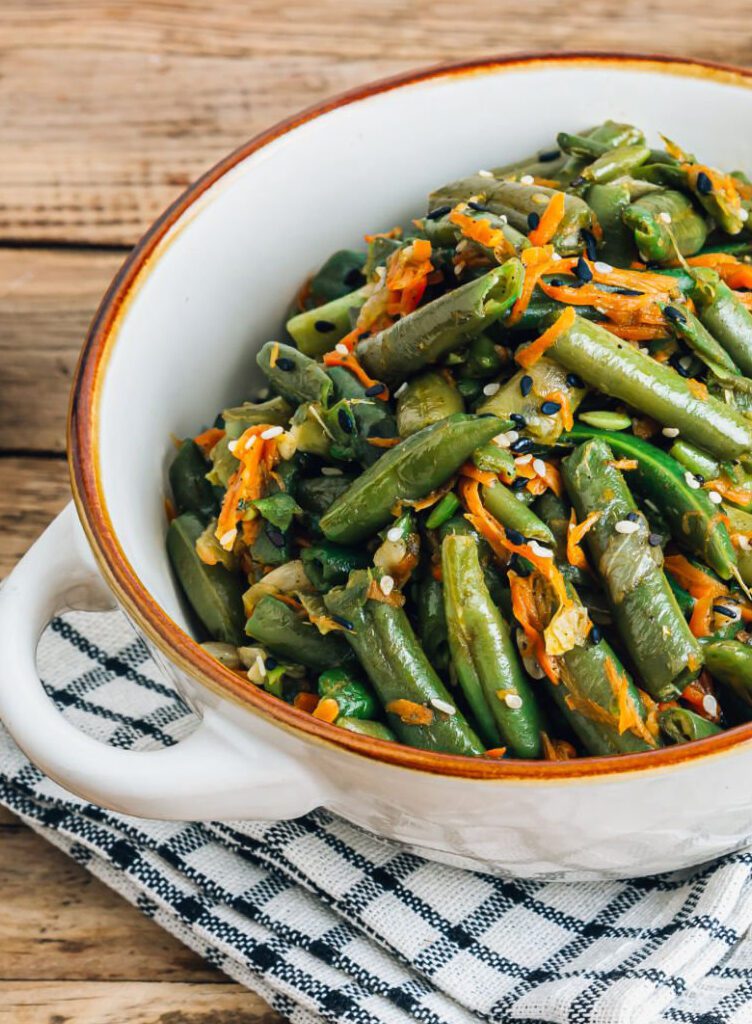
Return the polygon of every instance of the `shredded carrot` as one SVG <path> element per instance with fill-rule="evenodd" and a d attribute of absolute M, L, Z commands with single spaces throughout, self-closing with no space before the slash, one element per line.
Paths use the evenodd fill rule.
<path fill-rule="evenodd" d="M 745 306 L 752 310 L 752 292 L 744 292 L 736 291 L 732 294 L 734 294 L 735 298 Z"/>
<path fill-rule="evenodd" d="M 545 731 L 541 731 L 541 740 L 544 759 L 550 761 L 570 760 L 576 758 L 577 754 L 575 748 L 567 741 L 549 737 Z"/>
<path fill-rule="evenodd" d="M 320 699 L 312 713 L 313 717 L 328 723 L 334 723 L 339 716 L 340 710 L 338 702 L 334 698 L 327 697 Z"/>
<path fill-rule="evenodd" d="M 709 694 L 714 697 L 714 687 L 713 680 L 707 670 L 703 670 L 698 677 L 686 686 L 681 695 L 682 699 L 691 706 L 695 713 L 708 720 L 717 720 L 720 715 L 710 715 L 704 705 L 704 698 Z"/>
<path fill-rule="evenodd" d="M 297 694 L 293 700 L 294 707 L 307 713 L 313 713 L 319 703 L 319 699 L 317 695 L 313 693 L 303 691 Z"/>
<path fill-rule="evenodd" d="M 656 325 L 642 324 L 618 324 L 602 321 L 599 325 L 621 339 L 638 343 L 643 342 L 663 339 L 670 336 L 664 327 Z M 659 362 L 666 359 L 660 359 L 656 356 Z"/>
<path fill-rule="evenodd" d="M 454 207 L 447 217 L 450 221 L 459 227 L 463 236 L 486 248 L 493 249 L 507 241 L 502 229 L 494 229 L 489 221 L 485 219 L 476 219 L 466 214 L 467 204 L 461 203 Z"/>
<path fill-rule="evenodd" d="M 559 471 L 553 464 L 545 460 L 541 460 L 545 468 L 543 474 L 537 473 L 534 467 L 530 464 L 526 467 L 516 467 L 522 471 L 529 467 L 532 471 L 533 475 L 529 478 L 526 488 L 532 494 L 539 495 L 550 489 L 556 496 L 560 496 L 563 492 L 563 485 Z M 525 473 L 519 473 L 524 477 Z"/>
<path fill-rule="evenodd" d="M 540 247 L 532 246 L 522 251 L 520 258 L 525 268 L 525 274 L 521 294 L 512 307 L 507 321 L 511 326 L 519 320 L 527 308 L 535 288 L 544 273 L 552 273 L 556 270 L 563 270 L 574 266 L 577 261 L 573 259 L 554 261 L 554 250 L 552 246 L 546 246 Z"/>
<path fill-rule="evenodd" d="M 549 400 L 557 402 L 562 406 L 560 412 L 562 425 L 565 430 L 571 430 L 574 424 L 573 413 L 569 396 L 565 391 L 557 390 L 545 396 L 543 400 L 545 401 Z"/>
<path fill-rule="evenodd" d="M 693 395 L 702 401 L 707 401 L 709 396 L 707 386 L 702 382 L 691 378 L 687 380 L 687 386 Z"/>
<path fill-rule="evenodd" d="M 431 573 L 432 577 L 436 580 L 440 582 L 443 580 L 443 573 L 441 563 L 437 563 L 432 566 Z"/>
<path fill-rule="evenodd" d="M 323 361 L 326 366 L 337 366 L 345 368 L 352 372 L 364 387 L 369 388 L 379 383 L 368 375 L 352 352 L 345 357 L 335 350 L 326 353 L 323 358 Z M 376 397 L 386 402 L 389 398 L 389 392 L 385 385 L 382 390 Z"/>
<path fill-rule="evenodd" d="M 619 673 L 613 660 L 609 657 L 605 662 L 605 669 L 607 678 L 618 703 L 619 713 L 617 729 L 620 735 L 628 730 L 639 736 L 652 746 L 656 745 L 654 738 L 648 732 L 629 691 L 629 680 L 625 673 Z"/>
<path fill-rule="evenodd" d="M 498 482 L 498 476 L 492 472 L 479 470 L 472 462 L 466 462 L 460 468 L 459 475 L 476 481 L 485 486 L 492 486 Z"/>
<path fill-rule="evenodd" d="M 727 594 L 726 586 L 695 566 L 684 555 L 670 555 L 665 558 L 664 565 L 679 585 L 689 592 L 696 600 L 707 596 L 717 597 Z"/>
<path fill-rule="evenodd" d="M 276 367 L 277 361 L 278 360 L 280 347 L 278 342 L 275 341 L 272 347 L 270 354 L 270 367 L 272 368 Z"/>
<path fill-rule="evenodd" d="M 432 247 L 430 241 L 425 239 L 415 239 L 412 243 L 394 252 L 387 263 L 386 286 L 388 291 L 387 302 L 387 312 L 392 316 L 399 315 L 403 316 L 413 311 L 419 304 L 427 285 L 427 279 L 435 268 L 430 260 Z"/>
<path fill-rule="evenodd" d="M 561 186 L 561 183 L 554 180 L 535 176 L 533 179 L 533 183 L 537 186 L 559 190 Z"/>
<path fill-rule="evenodd" d="M 745 506 L 752 502 L 752 490 L 747 490 L 736 486 L 726 478 L 718 478 L 713 480 L 707 481 L 703 485 L 705 489 L 717 491 L 727 500 L 735 504 Z"/>
<path fill-rule="evenodd" d="M 375 447 L 384 448 L 390 448 L 398 445 L 403 438 L 397 437 L 388 438 L 374 437 L 370 437 L 365 439 L 367 443 Z"/>
<path fill-rule="evenodd" d="M 532 588 L 532 581 L 530 577 L 521 577 L 511 570 L 508 574 L 511 593 L 513 614 L 520 626 L 540 667 L 552 683 L 557 684 L 560 677 L 559 665 L 546 651 L 542 624 L 539 619 Z"/>
<path fill-rule="evenodd" d="M 616 459 L 608 460 L 608 465 L 620 471 L 629 471 L 638 469 L 640 463 L 635 459 L 622 458 L 620 459 Z"/>
<path fill-rule="evenodd" d="M 164 507 L 165 513 L 168 523 L 172 522 L 177 516 L 177 511 L 174 504 L 170 498 L 164 498 Z"/>
<path fill-rule="evenodd" d="M 500 759 L 504 757 L 506 753 L 507 747 L 500 747 L 488 749 L 484 752 L 484 756 L 489 758 L 496 759 Z"/>
<path fill-rule="evenodd" d="M 553 238 L 563 219 L 565 212 L 565 193 L 557 191 L 550 199 L 546 208 L 539 220 L 537 227 L 530 231 L 528 237 L 533 246 L 540 246 L 548 244 Z"/>
<path fill-rule="evenodd" d="M 401 226 L 396 226 L 385 232 L 378 232 L 364 235 L 364 240 L 369 244 L 378 238 L 391 239 L 397 239 L 401 238 L 403 232 Z"/>
<path fill-rule="evenodd" d="M 233 453 L 239 461 L 239 466 L 229 480 L 218 519 L 215 535 L 225 550 L 232 550 L 237 536 L 238 523 L 242 521 L 242 533 L 244 542 L 250 546 L 257 537 L 260 526 L 259 518 L 243 521 L 249 502 L 261 498 L 265 492 L 268 476 L 279 458 L 276 438 L 264 439 L 259 436 L 269 429 L 270 424 L 260 424 L 249 428 L 234 442 Z"/>
<path fill-rule="evenodd" d="M 386 711 L 396 715 L 404 724 L 425 726 L 431 724 L 434 718 L 433 711 L 424 705 L 416 703 L 407 699 L 397 699 L 386 704 Z"/>
<path fill-rule="evenodd" d="M 708 593 L 696 598 L 693 610 L 689 622 L 689 629 L 695 637 L 702 637 L 710 635 L 713 632 L 711 624 L 711 613 L 713 602 L 718 598 L 712 593 Z"/>
<path fill-rule="evenodd" d="M 591 512 L 581 523 L 577 525 L 575 509 L 571 509 L 569 522 L 567 530 L 566 546 L 567 560 L 571 565 L 584 570 L 588 570 L 588 563 L 581 546 L 582 541 L 584 537 L 601 515 L 599 511 Z"/>
<path fill-rule="evenodd" d="M 212 427 L 193 438 L 195 444 L 203 451 L 204 455 L 208 457 L 215 446 L 225 435 L 225 431 L 223 429 Z"/>
<path fill-rule="evenodd" d="M 739 265 L 739 261 L 737 257 L 728 253 L 706 253 L 685 258 L 687 265 L 695 267 L 705 267 L 716 268 L 727 265 Z"/>
<path fill-rule="evenodd" d="M 407 502 L 416 512 L 421 511 L 434 505 L 454 486 L 454 477 L 423 498 L 413 501 Z"/>
<path fill-rule="evenodd" d="M 561 334 L 575 323 L 575 311 L 570 305 L 560 314 L 555 323 L 534 341 L 516 353 L 516 360 L 523 368 L 531 368 L 540 358 L 556 341 Z"/>
<path fill-rule="evenodd" d="M 752 289 L 752 266 L 747 264 L 740 264 L 733 267 L 723 267 L 719 268 L 720 275 L 726 284 L 733 289 Z"/>

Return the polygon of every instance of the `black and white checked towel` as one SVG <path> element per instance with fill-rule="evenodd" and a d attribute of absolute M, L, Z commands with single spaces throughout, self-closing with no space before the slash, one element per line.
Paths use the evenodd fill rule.
<path fill-rule="evenodd" d="M 157 823 L 110 813 L 72 797 L 33 767 L 0 729 L 0 799 L 31 826 L 212 963 L 262 996 L 294 1024 L 333 1021 L 357 1024 L 469 1024 L 479 1020 L 515 1024 L 752 1024 L 752 865 L 752 852 L 742 852 L 693 871 L 625 882 L 579 883 L 510 881 L 432 864 L 321 811 L 290 823 Z M 160 677 L 142 642 L 119 612 L 102 615 L 72 614 L 55 620 L 41 642 L 40 667 L 49 695 L 77 727 L 116 746 L 140 748 L 173 743 L 192 729 L 192 715 Z"/>

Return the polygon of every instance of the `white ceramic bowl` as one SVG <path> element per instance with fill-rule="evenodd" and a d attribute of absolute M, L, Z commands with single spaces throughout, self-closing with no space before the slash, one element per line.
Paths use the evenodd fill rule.
<path fill-rule="evenodd" d="M 752 804 L 745 775 L 752 767 L 752 727 L 746 726 L 698 743 L 646 754 L 558 763 L 497 762 L 431 754 L 360 737 L 326 725 L 241 682 L 194 643 L 164 552 L 165 468 L 171 453 L 170 434 L 188 435 L 223 407 L 243 399 L 258 381 L 255 350 L 278 332 L 291 293 L 326 254 L 421 211 L 430 188 L 475 169 L 502 164 L 550 144 L 559 129 L 577 130 L 609 117 L 642 125 L 654 138 L 659 129 L 722 167 L 752 166 L 750 73 L 663 58 L 571 55 L 494 60 L 406 75 L 338 98 L 275 127 L 231 155 L 186 192 L 151 229 L 115 279 L 97 315 L 82 354 L 72 401 L 70 447 L 76 512 L 70 505 L 23 560 L 0 592 L 0 648 L 4 653 L 0 716 L 28 756 L 65 787 L 93 801 L 134 815 L 167 818 L 274 818 L 296 816 L 322 805 L 371 831 L 404 842 L 430 858 L 512 875 L 573 877 L 642 874 L 691 865 L 739 847 L 752 836 Z M 75 731 L 47 700 L 34 667 L 37 638 L 52 615 L 63 608 L 111 604 L 114 596 L 147 640 L 160 664 L 202 717 L 191 738 L 159 753 L 136 753 L 107 748 Z"/>

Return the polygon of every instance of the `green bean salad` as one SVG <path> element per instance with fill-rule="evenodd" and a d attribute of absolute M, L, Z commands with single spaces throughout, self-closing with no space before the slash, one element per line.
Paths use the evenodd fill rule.
<path fill-rule="evenodd" d="M 561 132 L 552 148 L 507 166 L 480 170 L 431 192 L 425 214 L 400 227 L 366 236 L 361 251 L 338 250 L 299 288 L 281 338 L 265 342 L 256 360 L 269 386 L 180 444 L 170 470 L 167 551 L 206 650 L 248 683 L 337 728 L 426 750 L 478 757 L 554 760 L 639 752 L 707 737 L 752 718 L 752 227 L 752 184 L 744 173 L 707 165 L 668 139 L 653 149 L 637 127 L 610 121 L 577 134 Z"/>

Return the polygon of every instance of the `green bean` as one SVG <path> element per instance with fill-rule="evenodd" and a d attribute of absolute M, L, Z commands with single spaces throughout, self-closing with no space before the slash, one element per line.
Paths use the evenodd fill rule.
<path fill-rule="evenodd" d="M 631 202 L 629 187 L 624 183 L 612 182 L 608 184 L 595 184 L 587 190 L 585 197 L 603 232 L 603 239 L 599 246 L 600 258 L 612 266 L 626 268 L 635 260 L 637 253 L 634 241 L 634 236 L 624 224 L 623 214 Z"/>
<path fill-rule="evenodd" d="M 710 396 L 705 400 L 696 396 L 682 377 L 669 366 L 658 363 L 645 353 L 598 326 L 577 317 L 574 324 L 558 336 L 549 354 L 596 389 L 623 401 L 666 426 L 679 429 L 684 439 L 722 458 L 733 458 L 752 449 L 752 424 L 741 414 Z M 488 411 L 486 406 L 478 411 Z"/>
<path fill-rule="evenodd" d="M 695 605 L 695 601 L 690 594 L 679 585 L 670 573 L 666 573 L 666 579 L 673 594 L 682 613 L 687 620 L 690 618 Z"/>
<path fill-rule="evenodd" d="M 278 658 L 295 662 L 320 672 L 330 668 L 351 663 L 353 659 L 347 644 L 339 633 L 331 632 L 325 635 L 319 632 L 315 626 L 303 620 L 291 607 L 272 596 L 263 596 L 256 604 L 245 628 L 246 633 L 265 646 Z"/>
<path fill-rule="evenodd" d="M 214 489 L 206 478 L 209 465 L 202 451 L 194 441 L 187 439 L 182 444 L 169 469 L 169 479 L 177 512 L 193 512 L 206 522 L 217 514 L 219 505 Z"/>
<path fill-rule="evenodd" d="M 366 568 L 370 561 L 369 553 L 363 549 L 347 547 L 330 541 L 323 541 L 302 549 L 300 555 L 307 577 L 317 590 L 324 591 L 332 586 L 346 583 L 352 569 Z"/>
<path fill-rule="evenodd" d="M 670 191 L 661 191 L 642 196 L 630 204 L 622 215 L 624 223 L 634 232 L 634 238 L 641 258 L 647 261 L 662 262 L 675 259 L 677 250 L 683 255 L 695 255 L 703 246 L 707 236 L 707 228 L 704 220 L 695 210 L 690 200 L 680 192 Z"/>
<path fill-rule="evenodd" d="M 669 450 L 669 455 L 686 468 L 696 475 L 702 476 L 706 479 L 716 479 L 720 474 L 721 470 L 719 462 L 706 452 L 688 443 L 681 439 L 677 439 Z"/>
<path fill-rule="evenodd" d="M 503 325 L 505 329 L 516 334 L 527 334 L 531 332 L 542 333 L 546 324 L 553 322 L 566 309 L 566 304 L 553 299 L 536 289 L 527 307 L 518 319 L 512 325 L 504 320 Z M 598 321 L 603 319 L 603 315 L 590 306 L 577 306 L 578 315 L 586 319 Z"/>
<path fill-rule="evenodd" d="M 578 420 L 594 428 L 610 431 L 619 431 L 628 430 L 632 425 L 632 421 L 630 417 L 623 414 L 607 410 L 593 410 L 579 414 Z"/>
<path fill-rule="evenodd" d="M 359 719 L 372 719 L 379 711 L 377 699 L 369 686 L 347 669 L 333 668 L 322 672 L 318 679 L 318 693 L 321 699 L 334 699 L 339 707 L 339 717 Z"/>
<path fill-rule="evenodd" d="M 528 758 L 540 757 L 542 724 L 536 700 L 523 671 L 506 622 L 494 604 L 486 587 L 478 555 L 477 543 L 472 537 L 455 534 L 446 536 L 442 544 L 442 568 L 446 617 L 452 661 L 460 684 L 471 708 L 483 739 L 490 748 L 504 744 L 514 756 Z"/>
<path fill-rule="evenodd" d="M 359 343 L 357 354 L 368 373 L 376 379 L 391 382 L 401 380 L 436 362 L 449 353 L 466 347 L 472 338 L 500 317 L 512 306 L 520 294 L 524 277 L 522 265 L 517 259 L 511 259 L 504 264 L 424 305 L 379 333 Z"/>
<path fill-rule="evenodd" d="M 208 565 L 201 561 L 196 551 L 196 542 L 204 531 L 204 522 L 192 512 L 186 512 L 171 521 L 167 534 L 167 550 L 172 566 L 190 605 L 213 640 L 238 646 L 243 643 L 244 612 L 242 599 L 244 584 L 240 574 L 230 572 L 221 565 Z"/>
<path fill-rule="evenodd" d="M 350 487 L 353 482 L 354 478 L 346 475 L 329 475 L 304 479 L 300 481 L 296 489 L 296 498 L 303 509 L 308 512 L 317 515 L 323 515 L 336 499 Z"/>
<path fill-rule="evenodd" d="M 585 388 L 571 378 L 567 371 L 550 358 L 542 357 L 529 369 L 521 370 L 501 385 L 500 390 L 479 405 L 477 412 L 482 415 L 492 414 L 506 420 L 513 414 L 524 417 L 526 433 L 536 440 L 549 444 L 553 444 L 563 430 L 564 408 L 552 415 L 544 414 L 540 408 L 546 399 L 553 400 L 558 393 L 566 398 L 572 413 L 576 410 L 585 394 Z"/>
<path fill-rule="evenodd" d="M 289 422 L 294 412 L 293 406 L 280 396 L 274 396 L 266 401 L 258 403 L 247 402 L 239 406 L 225 409 L 222 414 L 227 440 L 236 440 L 251 426 L 263 424 L 286 426 Z"/>
<path fill-rule="evenodd" d="M 372 721 L 355 718 L 351 718 L 343 716 L 336 720 L 336 726 L 351 732 L 371 738 L 385 741 L 396 742 L 397 738 L 392 730 L 382 723 L 377 721 Z"/>
<path fill-rule="evenodd" d="M 460 378 L 469 379 L 485 379 L 499 372 L 504 364 L 502 359 L 492 338 L 485 334 L 480 334 L 473 338 L 465 352 L 465 359 L 459 370 Z"/>
<path fill-rule="evenodd" d="M 579 151 L 571 154 L 557 176 L 562 182 L 571 182 L 576 180 L 590 161 L 610 149 L 622 145 L 639 144 L 644 142 L 644 134 L 636 127 L 607 120 L 606 122 L 577 136 L 562 134 L 563 141 L 571 140 Z"/>
<path fill-rule="evenodd" d="M 665 318 L 670 332 L 686 344 L 703 364 L 704 363 L 719 380 L 724 381 L 739 375 L 739 369 L 724 347 L 717 341 L 698 318 L 688 309 L 679 310 L 675 307 L 659 304 L 663 311 L 671 310 L 674 314 Z"/>
<path fill-rule="evenodd" d="M 367 283 L 362 272 L 366 259 L 365 253 L 348 250 L 338 250 L 332 254 L 311 278 L 308 284 L 307 295 L 309 302 L 320 309 L 322 304 L 341 298 L 351 293 L 355 287 L 362 287 Z"/>
<path fill-rule="evenodd" d="M 528 238 L 509 224 L 505 218 L 496 215 L 486 210 L 480 212 L 468 208 L 462 211 L 464 216 L 468 216 L 471 220 L 484 221 L 493 229 L 501 231 L 506 241 L 514 252 L 518 254 L 524 249 L 530 246 Z M 464 238 L 461 228 L 450 220 L 448 214 L 440 218 L 424 218 L 422 222 L 424 235 L 436 246 L 454 246 Z M 494 250 L 477 242 L 470 243 L 491 258 L 495 258 Z"/>
<path fill-rule="evenodd" d="M 502 473 L 510 477 L 516 477 L 516 466 L 513 455 L 508 448 L 504 448 L 492 441 L 479 447 L 473 452 L 472 459 L 477 468 L 485 472 Z"/>
<path fill-rule="evenodd" d="M 319 402 L 326 404 L 332 392 L 332 382 L 322 366 L 295 348 L 275 342 L 267 342 L 257 354 L 257 363 L 277 391 L 287 400 L 295 403 L 308 402 Z"/>
<path fill-rule="evenodd" d="M 744 226 L 741 214 L 742 204 L 731 202 L 723 192 L 712 187 L 708 190 L 698 188 L 698 175 L 692 175 L 688 165 L 677 166 L 662 163 L 645 165 L 638 174 L 652 181 L 688 192 L 705 210 L 726 234 L 738 235 Z"/>
<path fill-rule="evenodd" d="M 390 521 L 392 508 L 401 501 L 419 500 L 450 478 L 477 447 L 487 441 L 501 429 L 496 419 L 455 414 L 418 432 L 384 454 L 376 463 L 365 470 L 322 516 L 320 526 L 327 538 L 342 543 L 357 543 L 376 533 Z"/>
<path fill-rule="evenodd" d="M 426 527 L 429 529 L 434 529 L 440 526 L 452 517 L 460 506 L 459 500 L 453 492 L 449 492 L 434 506 L 426 521 Z"/>
<path fill-rule="evenodd" d="M 311 310 L 301 312 L 287 321 L 286 329 L 302 353 L 311 357 L 320 356 L 334 347 L 336 343 L 352 330 L 351 314 L 353 310 L 357 311 L 364 303 L 368 295 L 368 288 L 364 287 L 328 302 Z"/>
<path fill-rule="evenodd" d="M 428 573 L 417 584 L 414 592 L 416 615 L 416 630 L 421 643 L 430 662 L 441 675 L 446 677 L 449 671 L 450 661 L 442 583 Z"/>
<path fill-rule="evenodd" d="M 709 672 L 724 688 L 728 688 L 739 701 L 748 708 L 752 707 L 752 647 L 734 639 L 724 639 L 709 643 L 704 647 L 705 662 Z"/>
<path fill-rule="evenodd" d="M 550 530 L 531 509 L 517 499 L 515 492 L 499 482 L 492 486 L 483 485 L 481 491 L 482 501 L 487 510 L 504 526 L 517 532 L 530 539 L 535 539 L 549 545 L 554 544 L 554 537 Z"/>
<path fill-rule="evenodd" d="M 348 415 L 353 419 L 357 432 L 351 436 L 353 457 L 367 465 L 379 458 L 384 450 L 367 442 L 367 438 L 391 438 L 397 435 L 396 421 L 388 403 L 379 398 L 368 394 L 368 389 L 349 371 L 342 367 L 332 366 L 325 370 L 333 382 L 336 399 L 347 401 Z M 325 418 L 328 424 L 333 418 L 331 414 Z"/>
<path fill-rule="evenodd" d="M 728 519 L 730 533 L 748 536 L 752 535 L 752 514 L 737 508 L 730 504 L 723 504 L 723 510 Z M 741 548 L 737 549 L 737 561 L 740 577 L 748 587 L 752 587 L 752 548 Z"/>
<path fill-rule="evenodd" d="M 658 721 L 662 732 L 674 743 L 682 743 L 700 739 L 720 733 L 722 730 L 719 726 L 684 708 L 677 707 L 666 709 L 658 713 Z"/>
<path fill-rule="evenodd" d="M 464 412 L 464 402 L 453 380 L 439 370 L 427 370 L 410 381 L 397 400 L 397 428 L 401 437 L 407 437 L 430 425 L 439 421 L 454 413 Z"/>
<path fill-rule="evenodd" d="M 427 659 L 402 609 L 366 598 L 372 577 L 366 570 L 352 573 L 347 586 L 333 589 L 324 598 L 328 611 L 348 622 L 352 628 L 344 632 L 387 712 L 389 724 L 401 741 L 415 747 L 457 754 L 480 755 L 484 748 Z M 411 720 L 410 705 L 417 705 L 423 709 L 414 725 Z M 408 701 L 408 707 L 395 702 Z"/>
<path fill-rule="evenodd" d="M 593 512 L 601 513 L 586 535 L 586 542 L 592 559 L 606 587 L 615 622 L 645 688 L 656 699 L 670 699 L 678 695 L 687 683 L 697 676 L 702 666 L 702 654 L 696 639 L 692 635 L 662 572 L 662 551 L 649 545 L 649 529 L 643 515 L 639 513 L 621 473 L 611 465 L 613 454 L 606 442 L 597 437 L 581 445 L 562 462 L 564 481 L 580 520 Z M 629 533 L 623 527 L 629 522 Z"/>
<path fill-rule="evenodd" d="M 630 174 L 647 161 L 650 155 L 650 149 L 642 143 L 615 147 L 606 151 L 598 157 L 582 171 L 582 177 L 593 184 L 606 184 L 621 176 Z"/>
<path fill-rule="evenodd" d="M 608 446 L 620 457 L 637 461 L 637 468 L 631 471 L 628 478 L 638 492 L 660 509 L 675 540 L 703 561 L 724 579 L 731 579 L 736 563 L 736 556 L 725 525 L 720 519 L 717 508 L 710 500 L 705 489 L 687 484 L 687 471 L 672 457 L 648 442 L 629 434 L 613 433 L 576 425 L 567 437 L 576 443 L 593 438 Z"/>
<path fill-rule="evenodd" d="M 747 377 L 752 376 L 752 314 L 738 299 L 715 271 L 708 268 L 699 268 L 693 272 L 695 283 L 690 294 L 697 305 L 700 320 L 714 338 L 730 356 L 733 365 L 738 367 Z"/>

